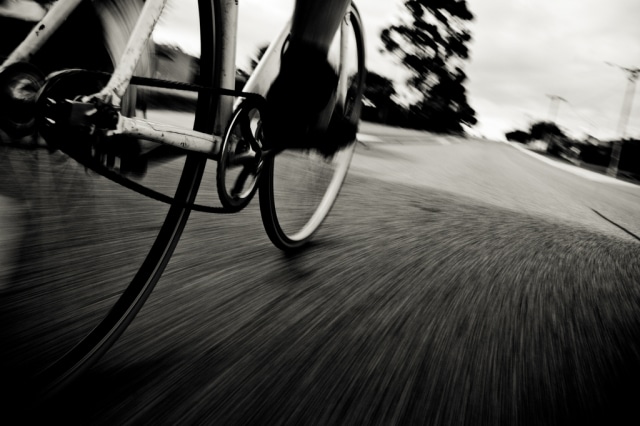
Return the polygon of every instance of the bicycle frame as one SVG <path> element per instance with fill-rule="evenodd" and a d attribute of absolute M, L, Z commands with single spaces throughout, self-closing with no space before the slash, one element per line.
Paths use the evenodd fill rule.
<path fill-rule="evenodd" d="M 247 128 L 245 118 L 253 112 L 251 108 L 261 109 L 263 104 L 254 96 L 265 96 L 278 72 L 282 53 L 285 47 L 290 26 L 286 25 L 278 36 L 271 44 L 244 88 L 247 103 L 240 97 L 222 95 L 218 89 L 225 89 L 230 93 L 237 96 L 238 92 L 234 91 L 236 70 L 235 64 L 238 9 L 237 0 L 215 0 L 214 4 L 204 3 L 210 0 L 201 1 L 207 13 L 199 13 L 205 19 L 210 19 L 210 6 L 214 6 L 215 22 L 202 21 L 201 37 L 209 37 L 202 43 L 211 50 L 202 52 L 206 62 L 207 74 L 204 81 L 212 86 L 211 90 L 191 85 L 190 88 L 206 95 L 198 98 L 194 124 L 201 132 L 155 123 L 139 118 L 118 117 L 117 126 L 112 122 L 104 126 L 114 129 L 109 132 L 133 135 L 139 138 L 170 145 L 201 153 L 203 155 L 186 155 L 181 173 L 177 163 L 174 172 L 170 176 L 177 185 L 174 197 L 156 191 L 127 178 L 125 174 L 110 170 L 113 163 L 105 165 L 102 158 L 96 158 L 103 154 L 98 150 L 89 154 L 84 148 L 96 148 L 95 138 L 85 137 L 89 132 L 80 133 L 75 130 L 85 130 L 89 128 L 77 129 L 78 121 L 91 125 L 97 122 L 86 119 L 90 114 L 100 106 L 87 103 L 93 99 L 115 104 L 121 99 L 124 108 L 131 92 L 124 92 L 130 82 L 135 84 L 153 80 L 132 76 L 137 63 L 142 59 L 141 55 L 167 0 L 147 0 L 141 11 L 136 3 L 135 13 L 140 15 L 113 74 L 96 74 L 77 72 L 80 77 L 76 80 L 73 72 L 58 74 L 60 81 L 52 74 L 41 89 L 39 102 L 34 109 L 45 111 L 38 117 L 43 127 L 37 128 L 43 137 L 36 137 L 33 133 L 19 139 L 11 137 L 10 143 L 38 146 L 45 143 L 47 123 L 55 125 L 49 130 L 59 131 L 49 142 L 65 139 L 67 130 L 71 140 L 69 144 L 60 146 L 60 150 L 69 157 L 78 161 L 79 165 L 96 171 L 97 175 L 91 174 L 84 177 L 91 178 L 88 193 L 79 178 L 77 186 L 74 178 L 83 176 L 74 175 L 69 179 L 64 179 L 67 158 L 60 154 L 64 161 L 62 168 L 57 159 L 58 155 L 43 157 L 42 169 L 29 167 L 19 176 L 29 177 L 24 186 L 26 190 L 18 198 L 19 205 L 31 210 L 31 206 L 35 206 L 33 218 L 13 224 L 11 220 L 24 212 L 22 208 L 13 210 L 12 198 L 15 191 L 23 187 L 7 181 L 12 190 L 9 194 L 9 212 L 1 218 L 4 225 L 14 226 L 18 233 L 23 231 L 22 225 L 34 223 L 39 226 L 61 222 L 67 223 L 71 206 L 57 204 L 67 200 L 80 202 L 75 207 L 84 208 L 89 203 L 97 208 L 91 208 L 81 215 L 84 221 L 79 223 L 88 225 L 86 232 L 106 231 L 104 236 L 119 244 L 125 241 L 109 228 L 118 229 L 117 221 L 132 211 L 137 216 L 151 211 L 150 206 L 141 206 L 142 210 L 129 210 L 129 199 L 121 199 L 117 193 L 103 190 L 100 182 L 104 177 L 151 198 L 171 205 L 157 233 L 154 225 L 149 234 L 156 234 L 148 253 L 122 293 L 108 311 L 102 289 L 97 294 L 99 304 L 90 302 L 92 308 L 105 306 L 105 316 L 100 320 L 96 314 L 95 327 L 91 328 L 66 354 L 57 350 L 66 348 L 66 343 L 51 345 L 55 352 L 45 348 L 42 352 L 44 362 L 54 361 L 32 379 L 25 382 L 20 378 L 20 386 L 24 382 L 29 389 L 36 389 L 37 397 L 48 395 L 72 380 L 98 360 L 120 336 L 131 322 L 153 290 L 170 259 L 192 211 L 200 210 L 215 213 L 233 213 L 245 207 L 255 194 L 259 194 L 261 216 L 267 234 L 275 246 L 289 253 L 304 247 L 329 213 L 344 181 L 357 141 L 352 140 L 329 157 L 312 149 L 290 150 L 279 155 L 277 150 L 257 152 L 256 157 L 261 163 L 251 163 L 245 167 L 242 162 L 246 159 L 243 151 L 236 156 L 237 141 L 245 137 Z M 338 48 L 340 52 L 340 63 L 338 89 L 338 100 L 349 107 L 348 113 L 344 107 L 345 119 L 352 123 L 358 120 L 361 97 L 366 73 L 364 61 L 364 39 L 361 19 L 356 9 L 352 8 L 348 19 L 344 19 L 341 28 L 341 46 L 333 45 L 330 59 L 335 59 Z M 16 70 L 21 72 L 21 67 L 37 52 L 68 17 L 75 18 L 71 14 L 82 0 L 60 0 L 52 6 L 20 45 L 0 67 L 0 71 L 5 71 L 9 66 L 16 65 Z M 203 175 L 208 164 L 207 157 L 219 161 L 216 173 L 216 184 L 222 207 L 200 206 L 196 204 L 199 187 L 204 180 Z M 52 265 L 55 277 L 50 280 L 53 285 L 68 281 L 70 285 L 61 286 L 70 290 L 69 297 L 75 296 L 86 275 L 68 271 L 65 264 Z M 69 98 L 81 93 L 82 87 L 91 87 L 88 91 L 97 91 L 99 87 L 93 83 L 107 84 L 97 93 L 88 93 L 79 103 L 75 117 L 65 108 L 60 115 L 62 122 L 59 128 L 55 129 L 58 109 L 51 107 L 62 100 L 66 105 Z M 45 335 L 49 326 L 30 334 L 41 335 L 43 340 L 56 340 L 69 334 L 70 339 L 76 335 L 75 325 L 80 321 L 84 321 L 86 311 L 80 308 L 78 318 L 67 318 L 66 313 L 72 309 L 70 304 L 65 310 L 64 322 L 74 329 L 73 333 L 55 334 L 53 339 Z M 25 307 L 28 315 L 39 313 L 34 304 L 41 302 L 35 296 L 42 295 L 46 297 L 49 292 L 30 284 L 33 280 L 30 274 L 24 274 L 30 286 L 34 291 Z M 102 195 L 102 201 L 124 209 L 112 211 L 119 214 L 110 221 L 100 222 L 100 227 L 94 227 L 93 220 L 111 212 L 100 208 L 103 203 L 93 199 L 93 194 Z M 19 82 L 26 81 L 30 84 L 28 94 L 32 95 L 43 77 L 37 72 L 17 73 Z M 57 184 L 68 181 L 73 191 L 72 196 L 59 197 Z M 291 226 L 280 218 L 287 218 L 291 212 L 298 214 L 294 219 L 302 219 Z M 37 247 L 49 248 L 46 244 L 50 239 L 39 238 L 33 243 Z M 87 238 L 88 246 L 95 242 L 96 248 L 100 248 L 102 238 Z M 88 252 L 78 260 L 93 263 L 96 259 Z M 92 287 L 87 287 L 88 291 L 112 280 L 100 279 L 94 282 Z M 349 55 L 349 59 L 356 59 L 346 67 L 348 51 L 354 45 L 356 55 Z M 65 244 L 73 255 L 77 247 L 85 248 L 85 245 Z M 21 158 L 22 153 L 7 149 L 10 167 L 14 152 Z M 296 179 L 292 171 L 305 170 L 303 179 Z M 352 69 L 355 64 L 353 85 L 349 84 L 348 72 Z M 60 229 L 54 226 L 51 237 L 60 239 Z M 49 282 L 49 263 L 42 263 L 47 268 L 42 270 Z M 18 345 L 14 355 L 21 357 L 22 346 Z M 119 280 L 124 277 L 118 269 L 113 278 Z M 48 208 L 49 200 L 57 200 L 52 210 Z M 24 246 L 15 244 L 10 251 L 17 251 Z M 114 111 L 113 105 L 105 105 L 109 114 Z M 347 86 L 353 91 L 353 96 L 346 96 Z M 50 212 L 53 218 L 51 222 L 38 219 L 49 217 Z M 276 193 L 282 190 L 288 197 L 282 198 Z M 166 83 L 165 86 L 184 87 L 183 85 Z M 107 134 L 106 140 L 97 140 L 101 144 L 110 142 Z M 65 303 L 56 291 L 56 300 Z M 54 90 L 61 80 L 62 86 L 59 91 Z M 236 175 L 236 164 L 243 168 Z M 47 179 L 56 177 L 58 171 L 62 172 L 59 179 Z M 123 229 L 124 235 L 128 235 L 130 229 Z M 60 322 L 51 322 L 52 327 L 56 327 Z M 15 318 L 22 318 L 22 309 L 19 313 Z M 303 104 L 304 86 L 300 97 Z M 127 21 L 127 33 L 132 28 Z M 72 166 L 72 172 L 82 170 Z M 36 204 L 29 203 L 33 195 Z M 215 68 L 210 70 L 211 58 Z M 29 126 L 26 131 L 33 132 L 33 127 Z M 6 87 L 20 89 L 20 85 Z M 248 173 L 256 177 L 248 180 Z M 57 257 L 52 257 L 51 262 L 56 263 Z M 33 351 L 40 352 L 40 348 L 36 346 Z M 32 23 L 43 15 L 31 19 Z M 88 146 L 81 146 L 85 139 Z M 10 69 L 6 76 L 12 77 Z M 241 191 L 240 196 L 235 199 L 235 195 Z M 164 213 L 158 211 L 159 219 Z M 60 67 L 52 66 L 47 69 L 55 69 Z M 53 114 L 47 115 L 50 107 Z M 154 175 L 148 180 L 153 183 Z M 36 270 L 41 264 L 34 264 Z M 211 24 L 215 24 L 213 34 Z M 115 295 L 110 290 L 108 296 Z M 321 170 L 316 172 L 316 165 Z M 121 52 L 119 43 L 117 51 Z M 89 83 L 83 86 L 77 84 Z M 84 230 L 80 235 L 85 236 Z"/>
<path fill-rule="evenodd" d="M 214 127 L 214 135 L 151 122 L 147 120 L 120 116 L 115 133 L 134 136 L 143 139 L 206 154 L 215 157 L 219 152 L 221 140 L 220 122 L 225 122 L 229 119 L 231 111 L 230 102 L 224 99 L 218 109 L 217 123 Z M 118 105 L 126 89 L 147 42 L 168 0 L 146 0 L 138 20 L 128 41 L 125 51 L 106 86 L 99 93 L 88 96 L 87 98 L 97 98 L 103 101 Z M 51 36 L 83 0 L 67 0 L 56 2 L 20 45 L 12 53 L 0 67 L 0 71 L 17 62 L 28 61 Z M 223 65 L 221 87 L 232 89 L 235 66 L 229 67 L 235 60 L 235 31 L 227 33 L 229 29 L 235 29 L 237 24 L 237 4 L 233 1 L 225 0 L 223 22 L 225 38 L 222 48 Z"/>
<path fill-rule="evenodd" d="M 241 100 L 234 101 L 231 96 L 220 96 L 212 135 L 179 127 L 157 123 L 141 118 L 119 117 L 117 128 L 112 134 L 128 135 L 142 139 L 205 154 L 213 159 L 218 159 L 222 142 L 222 136 L 234 110 L 239 106 Z M 125 51 L 107 84 L 99 93 L 87 96 L 84 100 L 97 99 L 118 106 L 128 86 L 145 46 L 168 0 L 146 0 L 138 20 L 128 41 Z M 10 65 L 22 61 L 28 61 L 51 36 L 83 0 L 60 0 L 55 3 L 22 43 L 12 53 L 0 67 L 0 72 Z M 235 86 L 236 64 L 236 45 L 238 17 L 238 0 L 221 0 L 221 24 L 222 44 L 216 47 L 221 49 L 221 61 L 220 88 L 233 90 Z M 279 69 L 281 53 L 286 42 L 290 27 L 290 22 L 285 25 L 278 37 L 272 42 L 246 84 L 243 91 L 265 96 Z M 339 90 L 343 95 L 347 85 L 347 77 L 341 69 Z M 348 47 L 342 36 L 341 55 L 347 55 Z M 340 31 L 345 34 L 347 24 L 344 20 Z"/>

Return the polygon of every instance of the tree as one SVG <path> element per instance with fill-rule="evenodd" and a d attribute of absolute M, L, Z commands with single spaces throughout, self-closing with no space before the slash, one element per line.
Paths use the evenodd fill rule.
<path fill-rule="evenodd" d="M 249 70 L 247 71 L 243 69 L 239 68 L 236 69 L 235 88 L 237 90 L 242 90 L 244 86 L 255 69 L 268 48 L 269 44 L 268 43 L 262 45 L 256 49 L 255 53 L 250 57 Z"/>
<path fill-rule="evenodd" d="M 376 73 L 368 70 L 365 80 L 364 96 L 375 105 L 378 106 L 386 102 L 390 101 L 392 96 L 397 93 L 391 80 Z"/>
<path fill-rule="evenodd" d="M 389 79 L 369 70 L 365 79 L 365 85 L 363 94 L 365 101 L 362 114 L 364 119 L 383 123 L 387 121 L 390 110 L 396 106 L 392 98 L 396 93 L 393 82 Z"/>
<path fill-rule="evenodd" d="M 529 132 L 532 140 L 542 140 L 547 142 L 547 153 L 554 155 L 559 155 L 563 152 L 567 152 L 573 143 L 554 122 L 544 121 L 539 121 L 531 125 Z"/>
<path fill-rule="evenodd" d="M 537 139 L 542 140 L 555 136 L 562 138 L 566 138 L 566 136 L 562 130 L 553 122 L 540 121 L 532 124 L 529 132 L 532 139 Z"/>
<path fill-rule="evenodd" d="M 269 46 L 269 44 L 267 43 L 262 45 L 257 49 L 256 49 L 255 53 L 250 59 L 250 69 L 248 73 L 249 75 L 253 72 L 264 55 Z"/>
<path fill-rule="evenodd" d="M 464 84 L 467 78 L 462 69 L 463 62 L 469 58 L 468 43 L 471 39 L 471 34 L 464 24 L 474 18 L 464 0 L 407 0 L 404 4 L 411 16 L 407 22 L 384 29 L 381 36 L 385 49 L 399 56 L 403 64 L 412 74 L 406 83 L 419 94 L 420 99 L 409 108 L 415 126 L 438 132 L 462 132 L 462 123 L 471 126 L 476 124 L 475 112 L 468 104 Z"/>

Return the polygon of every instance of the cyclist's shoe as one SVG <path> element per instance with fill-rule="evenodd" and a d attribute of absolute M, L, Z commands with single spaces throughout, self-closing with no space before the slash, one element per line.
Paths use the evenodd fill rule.
<path fill-rule="evenodd" d="M 319 151 L 328 157 L 333 155 L 341 149 L 347 146 L 351 143 L 356 140 L 357 132 L 357 124 L 354 123 L 345 116 L 342 108 L 336 105 L 326 132 L 324 134 L 320 134 L 315 142 Z"/>
<path fill-rule="evenodd" d="M 267 114 L 264 124 L 265 143 L 268 148 L 278 150 L 290 148 L 315 148 L 328 155 L 332 155 L 341 147 L 355 138 L 355 129 L 348 125 L 341 112 L 334 110 L 338 77 L 335 70 L 328 61 L 326 54 L 311 46 L 292 44 L 283 55 L 280 72 L 267 94 Z"/>

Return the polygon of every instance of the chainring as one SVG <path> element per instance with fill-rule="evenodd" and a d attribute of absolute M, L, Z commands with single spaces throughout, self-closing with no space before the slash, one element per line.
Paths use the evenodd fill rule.
<path fill-rule="evenodd" d="M 216 182 L 220 201 L 225 208 L 234 211 L 239 211 L 248 205 L 256 192 L 263 163 L 263 156 L 262 145 L 260 141 L 261 129 L 261 108 L 258 103 L 246 99 L 237 109 L 230 121 L 224 136 L 217 167 Z"/>

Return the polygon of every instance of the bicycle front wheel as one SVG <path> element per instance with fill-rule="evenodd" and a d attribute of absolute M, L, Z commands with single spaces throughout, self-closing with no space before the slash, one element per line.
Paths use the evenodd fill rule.
<path fill-rule="evenodd" d="M 0 146 L 1 173 L 6 173 L 0 187 L 0 289 L 0 336 L 3 343 L 0 358 L 6 389 L 26 387 L 23 397 L 42 397 L 68 383 L 97 361 L 122 334 L 144 304 L 171 258 L 190 213 L 184 205 L 195 201 L 206 162 L 202 155 L 162 151 L 162 146 L 139 156 L 150 164 L 144 175 L 132 178 L 141 184 L 174 197 L 177 203 L 169 207 L 134 193 L 85 168 L 60 152 L 26 147 L 3 131 Z M 33 59 L 32 64 L 45 74 L 71 68 L 111 72 L 122 52 L 142 3 L 125 0 L 97 0 L 81 4 Z M 145 100 L 145 113 L 165 122 L 177 119 L 179 125 L 192 126 L 196 131 L 212 133 L 217 99 L 208 93 L 175 95 L 161 92 Z M 190 60 L 198 65 L 196 83 L 207 86 L 219 85 L 218 53 L 220 5 L 217 0 L 199 0 L 195 19 L 199 19 L 200 58 Z M 180 74 L 187 56 L 169 47 L 163 50 L 162 71 Z M 141 95 L 130 89 L 122 104 L 122 113 L 130 115 L 141 109 Z M 79 36 L 94 45 L 81 53 L 71 48 Z M 104 158 L 116 172 L 125 172 L 123 163 L 115 164 L 111 153 Z M 70 97 L 81 85 L 72 78 L 65 83 Z M 28 24 L 10 22 L 21 28 Z M 176 112 L 176 104 L 183 106 L 182 111 Z"/>
<path fill-rule="evenodd" d="M 316 149 L 289 149 L 267 160 L 263 168 L 259 190 L 260 205 L 263 223 L 266 231 L 273 244 L 282 250 L 289 251 L 299 249 L 309 241 L 328 215 L 339 193 L 347 173 L 356 144 L 355 139 L 330 157 Z M 365 74 L 364 40 L 361 20 L 357 9 L 352 6 L 347 13 L 342 24 L 339 36 L 335 38 L 330 53 L 330 59 L 339 70 L 341 90 L 341 97 L 338 101 L 342 106 L 346 118 L 356 126 L 359 119 Z"/>

